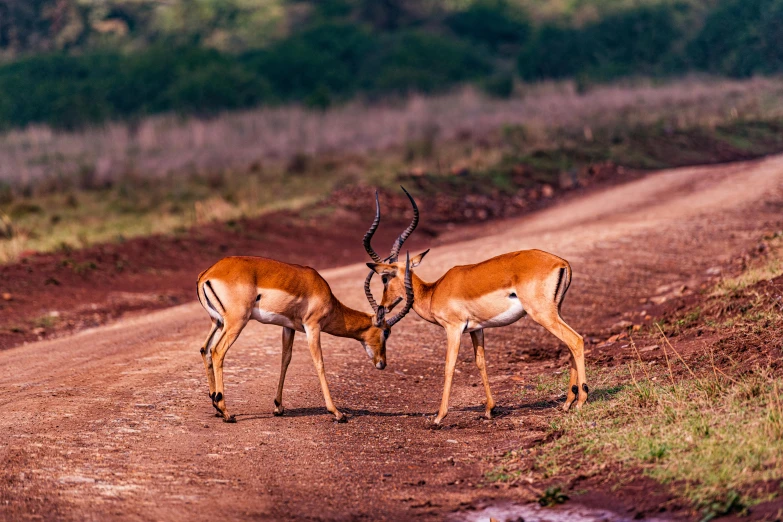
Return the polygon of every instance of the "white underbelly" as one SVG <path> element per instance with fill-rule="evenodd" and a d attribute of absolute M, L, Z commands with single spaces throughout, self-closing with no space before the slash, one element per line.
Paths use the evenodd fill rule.
<path fill-rule="evenodd" d="M 526 315 L 526 312 L 518 299 L 508 299 L 509 307 L 503 312 L 491 318 L 479 321 L 469 321 L 466 330 L 469 332 L 487 328 L 502 327 L 513 323 Z"/>
<path fill-rule="evenodd" d="M 291 328 L 296 330 L 303 331 L 301 327 L 297 327 L 287 316 L 264 310 L 257 307 L 251 311 L 251 318 L 262 323 L 276 325 L 278 326 Z"/>

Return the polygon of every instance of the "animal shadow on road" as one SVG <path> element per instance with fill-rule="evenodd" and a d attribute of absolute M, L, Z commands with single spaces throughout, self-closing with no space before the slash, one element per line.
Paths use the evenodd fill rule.
<path fill-rule="evenodd" d="M 375 417 L 419 417 L 426 414 L 423 412 L 396 412 L 374 411 L 363 409 L 342 408 L 339 410 L 349 418 L 366 416 Z M 307 407 L 303 408 L 287 408 L 281 417 L 308 417 L 331 416 L 325 407 Z M 271 412 L 238 413 L 235 415 L 238 422 L 272 418 L 273 414 Z"/>
<path fill-rule="evenodd" d="M 565 397 L 564 395 L 552 400 L 543 400 L 529 401 L 516 404 L 496 406 L 493 410 L 493 420 L 508 416 L 518 412 L 554 409 L 561 407 Z M 422 417 L 429 417 L 434 415 L 436 411 L 422 411 L 418 412 L 402 411 L 374 411 L 363 409 L 342 408 L 341 411 L 350 418 L 355 417 L 387 417 L 391 418 Z M 287 408 L 282 417 L 315 417 L 332 415 L 323 407 Z M 623 390 L 625 385 L 614 386 L 599 388 L 591 392 L 589 402 L 600 402 L 613 400 L 617 394 Z M 235 414 L 237 422 L 241 422 L 273 418 L 274 414 L 267 412 L 239 413 Z M 479 419 L 483 419 L 484 405 L 462 407 L 454 408 L 451 412 L 473 412 L 477 414 Z"/>

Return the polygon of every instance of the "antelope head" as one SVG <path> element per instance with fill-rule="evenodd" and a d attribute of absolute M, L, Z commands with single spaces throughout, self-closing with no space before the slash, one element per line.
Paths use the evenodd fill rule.
<path fill-rule="evenodd" d="M 412 260 L 406 253 L 406 263 L 398 262 L 399 254 L 403 244 L 415 229 L 418 223 L 419 215 L 418 207 L 410 194 L 402 188 L 409 199 L 413 208 L 414 216 L 410 224 L 396 239 L 387 258 L 383 259 L 375 252 L 371 245 L 371 240 L 380 222 L 380 208 L 378 196 L 376 191 L 376 213 L 375 218 L 363 240 L 364 247 L 374 263 L 367 264 L 370 269 L 365 281 L 365 293 L 368 300 L 375 313 L 374 324 L 379 328 L 383 329 L 384 335 L 388 338 L 391 327 L 402 319 L 412 308 L 414 300 L 414 292 L 412 282 L 412 270 L 426 253 L 421 254 Z M 377 273 L 381 275 L 384 286 L 383 297 L 380 306 L 376 303 L 370 288 L 372 277 Z M 399 312 L 391 317 L 386 316 L 404 300 L 405 304 Z"/>

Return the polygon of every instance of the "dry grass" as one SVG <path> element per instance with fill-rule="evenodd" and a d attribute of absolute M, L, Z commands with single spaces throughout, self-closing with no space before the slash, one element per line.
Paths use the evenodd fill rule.
<path fill-rule="evenodd" d="M 587 375 L 593 391 L 585 409 L 555 420 L 550 427 L 550 440 L 531 453 L 511 452 L 500 466 L 487 475 L 488 480 L 514 481 L 535 478 L 566 481 L 577 476 L 606 475 L 606 469 L 621 470 L 620 477 L 641 473 L 671 487 L 672 492 L 693 502 L 705 521 L 729 513 L 739 513 L 752 505 L 780 495 L 780 470 L 783 466 L 783 379 L 767 357 L 745 357 L 745 351 L 756 351 L 756 346 L 745 347 L 747 342 L 762 344 L 777 336 L 775 329 L 783 323 L 783 309 L 778 305 L 760 307 L 754 304 L 749 286 L 779 276 L 783 250 L 778 234 L 764 238 L 769 248 L 766 255 L 751 262 L 743 273 L 723 280 L 705 295 L 705 307 L 714 307 L 716 300 L 729 302 L 738 298 L 753 305 L 747 310 L 740 308 L 732 320 L 706 327 L 705 318 L 683 319 L 690 329 L 710 328 L 721 339 L 713 345 L 705 343 L 700 352 L 684 358 L 658 325 L 657 333 L 664 355 L 663 360 L 643 361 L 633 342 L 630 348 L 636 359 L 625 366 L 612 369 L 594 369 Z M 562 399 L 563 378 L 548 378 L 537 386 L 532 400 L 552 401 L 554 397 Z M 724 349 L 733 343 L 739 347 L 727 354 Z"/>
<path fill-rule="evenodd" d="M 487 474 L 490 481 L 509 481 L 533 479 L 566 481 L 577 476 L 604 474 L 607 467 L 636 470 L 664 484 L 671 484 L 677 495 L 689 499 L 708 517 L 740 510 L 749 505 L 776 497 L 765 486 L 766 482 L 780 480 L 779 470 L 783 464 L 783 380 L 768 367 L 757 367 L 733 379 L 707 365 L 677 378 L 666 365 L 639 362 L 617 370 L 597 372 L 590 376 L 592 386 L 591 403 L 580 412 L 567 415 L 551 423 L 550 430 L 556 439 L 536 449 L 535 456 L 512 451 L 501 465 Z M 669 351 L 671 365 L 676 370 L 683 370 L 683 363 Z M 540 400 L 552 400 L 547 393 Z"/>
<path fill-rule="evenodd" d="M 370 105 L 357 102 L 325 112 L 307 111 L 300 107 L 271 108 L 225 114 L 210 120 L 153 117 L 134 124 L 118 124 L 71 133 L 36 127 L 0 135 L 0 209 L 8 215 L 0 227 L 0 262 L 14 261 L 24 251 L 49 251 L 143 235 L 174 233 L 205 222 L 255 216 L 276 209 L 296 209 L 325 197 L 334 187 L 355 184 L 392 185 L 403 171 L 443 175 L 467 169 L 491 189 L 506 189 L 513 166 L 521 163 L 556 180 L 559 173 L 579 167 L 580 163 L 611 159 L 626 165 L 661 167 L 676 154 L 657 150 L 671 141 L 670 134 L 680 129 L 697 135 L 717 125 L 748 121 L 747 133 L 728 133 L 724 138 L 751 155 L 776 150 L 777 124 L 760 130 L 752 124 L 783 118 L 783 79 L 735 81 L 690 78 L 659 85 L 644 81 L 602 86 L 580 95 L 569 82 L 519 86 L 519 96 L 505 101 L 489 99 L 468 88 L 448 96 L 390 101 Z M 691 155 L 700 142 L 682 148 Z M 755 141 L 767 141 L 765 147 L 754 151 Z M 707 150 L 696 161 L 709 160 L 711 151 Z M 681 164 L 695 161 L 688 155 Z M 716 130 L 711 138 L 723 139 Z"/>
<path fill-rule="evenodd" d="M 783 80 L 759 78 L 743 81 L 691 78 L 658 84 L 644 81 L 596 87 L 579 95 L 571 82 L 519 86 L 519 95 L 509 100 L 490 100 L 470 87 L 450 95 L 430 98 L 414 96 L 406 100 L 369 104 L 357 102 L 324 112 L 310 111 L 294 106 L 228 113 L 210 120 L 170 116 L 152 117 L 134 125 L 119 123 L 75 133 L 60 132 L 39 126 L 0 135 L 0 180 L 19 186 L 33 184 L 36 180 L 89 175 L 91 182 L 113 179 L 130 172 L 149 177 L 246 167 L 252 164 L 286 164 L 298 155 L 360 155 L 418 143 L 465 141 L 479 143 L 506 126 L 523 125 L 532 147 L 549 145 L 563 129 L 592 132 L 588 129 L 635 125 L 666 121 L 675 128 L 713 125 L 736 118 L 772 118 L 783 114 Z"/>

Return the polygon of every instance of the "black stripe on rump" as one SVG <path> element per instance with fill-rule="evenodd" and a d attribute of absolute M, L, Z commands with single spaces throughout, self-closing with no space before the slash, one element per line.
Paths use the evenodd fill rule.
<path fill-rule="evenodd" d="M 207 280 L 205 284 L 208 286 L 223 311 L 225 312 L 225 308 L 221 301 L 214 290 L 213 286 L 211 285 L 211 281 Z M 206 297 L 206 292 L 205 295 Z"/>
<path fill-rule="evenodd" d="M 207 306 L 217 314 L 222 319 L 217 321 L 218 326 L 221 327 L 223 326 L 222 315 L 214 306 L 209 298 L 208 294 L 204 291 L 204 298 L 205 296 Z M 219 299 L 215 293 L 215 295 L 216 299 L 220 300 Z M 213 289 L 213 293 L 214 295 L 214 291 Z"/>
<path fill-rule="evenodd" d="M 554 295 L 553 299 L 557 302 L 558 294 L 559 291 L 562 284 L 563 284 L 563 280 L 566 269 L 563 267 L 564 268 L 560 268 L 559 275 L 554 293 Z"/>

